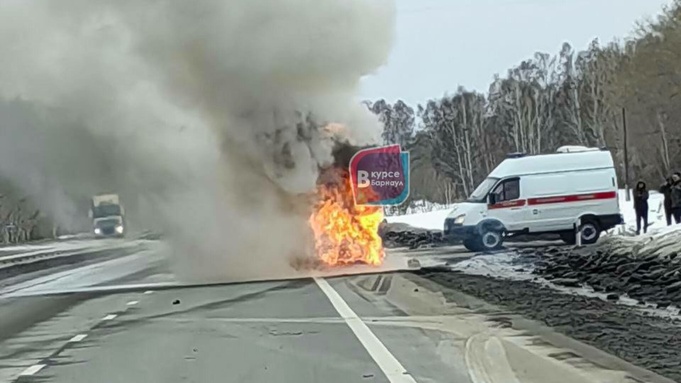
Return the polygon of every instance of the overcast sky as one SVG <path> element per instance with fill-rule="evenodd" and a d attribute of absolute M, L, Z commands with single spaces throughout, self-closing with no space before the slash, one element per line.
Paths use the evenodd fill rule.
<path fill-rule="evenodd" d="M 375 74 L 363 79 L 361 96 L 365 99 L 384 98 L 392 103 L 400 97 L 412 105 L 456 91 L 458 85 L 480 91 L 486 91 L 495 73 L 505 74 L 507 69 L 539 51 L 557 53 L 564 41 L 570 42 L 576 49 L 584 49 L 593 38 L 598 37 L 602 43 L 630 36 L 635 27 L 635 22 L 648 17 L 655 17 L 670 0 L 396 0 L 398 10 L 396 40 L 388 64 Z"/>

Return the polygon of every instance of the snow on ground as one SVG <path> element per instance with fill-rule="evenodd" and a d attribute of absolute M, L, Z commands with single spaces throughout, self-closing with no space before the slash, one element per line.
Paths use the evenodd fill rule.
<path fill-rule="evenodd" d="M 443 230 L 445 219 L 451 210 L 451 206 L 450 208 L 441 209 L 428 212 L 386 217 L 387 222 L 392 223 L 402 223 L 407 224 L 413 227 L 431 230 Z"/>
<path fill-rule="evenodd" d="M 33 245 L 28 244 L 13 246 L 8 246 L 0 247 L 0 259 L 5 260 L 13 258 L 19 258 L 31 255 L 35 255 L 54 252 L 64 252 L 77 251 L 112 246 L 117 245 L 125 241 L 115 238 L 110 239 L 106 238 L 104 239 L 76 240 L 50 242 Z"/>
<path fill-rule="evenodd" d="M 4 252 L 9 253 L 33 251 L 37 250 L 50 249 L 55 245 L 51 244 L 43 244 L 39 245 L 35 244 L 34 245 L 28 244 L 22 244 L 20 245 L 12 245 L 4 246 L 0 247 L 0 254 Z"/>
<path fill-rule="evenodd" d="M 649 197 L 648 203 L 649 207 L 648 220 L 648 230 L 652 233 L 669 230 L 667 228 L 663 205 L 664 195 L 655 191 L 651 191 Z M 624 218 L 625 224 L 615 229 L 613 233 L 620 234 L 626 234 L 630 235 L 635 233 L 636 227 L 636 216 L 633 204 L 633 199 L 626 201 L 626 194 L 625 190 L 619 190 L 619 202 L 620 210 Z M 633 197 L 633 193 L 631 190 L 630 193 Z"/>

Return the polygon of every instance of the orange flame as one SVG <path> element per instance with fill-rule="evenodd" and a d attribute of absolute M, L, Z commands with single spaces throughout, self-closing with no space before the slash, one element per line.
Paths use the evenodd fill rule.
<path fill-rule="evenodd" d="M 383 213 L 381 207 L 355 205 L 349 178 L 347 172 L 342 175 L 341 182 L 328 185 L 320 185 L 317 190 L 318 202 L 309 220 L 314 233 L 317 256 L 325 263 L 332 266 L 362 263 L 373 265 L 380 265 L 385 257 L 381 238 L 378 233 L 379 227 L 383 218 Z"/>

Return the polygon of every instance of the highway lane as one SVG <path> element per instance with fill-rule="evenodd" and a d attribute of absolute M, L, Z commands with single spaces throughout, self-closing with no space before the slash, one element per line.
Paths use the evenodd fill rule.
<path fill-rule="evenodd" d="M 470 306 L 445 304 L 438 294 L 398 274 L 388 273 L 376 276 L 350 276 L 320 279 L 305 279 L 175 288 L 127 288 L 117 292 L 85 292 L 89 286 L 172 281 L 167 266 L 153 254 L 138 254 L 35 279 L 0 297 L 0 343 L 0 382 L 320 382 L 458 382 L 469 383 L 559 382 L 629 382 L 626 372 L 611 368 L 601 368 L 584 360 L 564 362 L 550 355 L 564 355 L 566 350 L 544 345 L 526 331 L 520 332 L 501 327 L 486 316 L 493 310 L 480 303 Z M 25 296 L 21 294 L 78 288 L 84 292 L 46 296 Z M 13 312 L 15 327 L 7 327 L 7 312 Z"/>
<path fill-rule="evenodd" d="M 0 349 L 0 381 L 23 381 L 47 378 L 54 381 L 99 381 L 140 381 L 320 381 L 410 381 L 408 374 L 406 379 L 388 378 L 353 332 L 315 280 L 311 279 L 161 290 L 144 290 L 115 294 L 88 293 L 62 294 L 47 297 L 26 295 L 120 283 L 153 283 L 174 281 L 165 264 L 156 255 L 143 253 L 46 275 L 0 289 L 1 307 L 14 314 L 16 326 L 9 326 L 9 316 L 0 318 L 0 327 L 5 329 Z M 379 361 L 385 365 L 386 356 L 373 350 Z M 178 361 L 195 363 L 178 366 Z"/>

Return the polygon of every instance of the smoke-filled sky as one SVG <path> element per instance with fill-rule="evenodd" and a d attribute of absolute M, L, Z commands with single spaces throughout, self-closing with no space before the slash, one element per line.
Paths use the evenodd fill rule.
<path fill-rule="evenodd" d="M 314 191 L 320 169 L 333 164 L 332 149 L 339 140 L 357 144 L 377 143 L 381 129 L 375 116 L 359 103 L 358 91 L 360 78 L 385 64 L 394 39 L 394 6 L 390 0 L 155 0 L 7 0 L 0 3 L 0 175 L 24 191 L 44 209 L 66 224 L 80 214 L 79 201 L 98 192 L 119 192 L 132 223 L 160 229 L 168 234 L 182 269 L 202 272 L 203 277 L 277 276 L 288 258 L 306 254 L 310 202 L 306 195 Z M 343 129 L 324 129 L 331 123 L 343 125 Z"/>
<path fill-rule="evenodd" d="M 603 42 L 628 37 L 635 28 L 635 22 L 659 13 L 671 0 L 396 0 L 397 6 L 396 42 L 387 66 L 362 81 L 362 95 L 369 100 L 384 98 L 391 101 L 401 98 L 414 104 L 455 91 L 459 85 L 486 93 L 495 73 L 505 74 L 509 68 L 532 56 L 537 51 L 558 53 L 563 42 L 570 42 L 576 49 L 584 49 L 595 36 Z"/>

